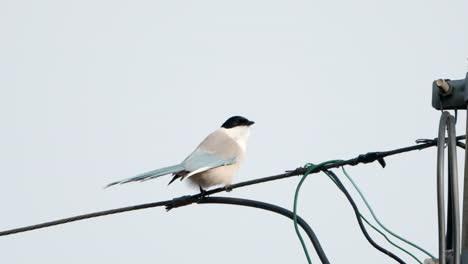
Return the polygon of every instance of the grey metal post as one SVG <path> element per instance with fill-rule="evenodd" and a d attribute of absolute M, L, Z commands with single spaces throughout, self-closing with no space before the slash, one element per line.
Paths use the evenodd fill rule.
<path fill-rule="evenodd" d="M 439 264 L 446 264 L 446 241 L 445 237 L 446 229 L 445 217 L 444 182 L 444 156 L 445 136 L 445 132 L 447 120 L 449 113 L 447 112 L 443 112 L 440 121 L 439 125 L 437 157 L 438 157 L 437 168 L 437 191 L 438 225 L 438 235 L 439 255 L 438 253 Z"/>
<path fill-rule="evenodd" d="M 457 157 L 456 148 L 456 141 L 455 122 L 455 118 L 451 115 L 448 120 L 448 140 L 449 138 L 448 147 L 449 176 L 452 184 L 450 187 L 452 192 L 452 206 L 453 204 L 452 212 L 447 212 L 453 215 L 452 223 L 453 229 L 453 243 L 454 257 L 452 263 L 456 264 L 460 264 L 461 249 L 460 242 L 460 216 L 459 195 L 458 186 L 459 188 L 458 179 Z"/>
<path fill-rule="evenodd" d="M 462 207 L 463 205 L 462 220 L 462 245 L 461 251 L 462 249 L 461 262 L 463 264 L 468 264 L 468 165 L 467 167 L 468 161 L 468 146 L 465 149 L 465 159 L 464 176 L 463 199 Z M 467 107 L 466 128 L 466 132 L 468 136 L 468 104 Z M 468 143 L 468 138 L 464 140 L 467 145 Z"/>
<path fill-rule="evenodd" d="M 451 223 L 449 223 L 454 230 L 450 233 L 452 241 L 450 248 L 454 250 L 455 258 L 450 262 L 454 261 L 455 263 L 468 264 L 468 139 L 465 139 L 465 158 L 464 179 L 462 220 L 461 231 L 459 225 L 457 213 L 459 200 L 457 199 L 458 193 L 453 193 L 450 201 L 453 208 Z M 442 110 L 467 110 L 467 116 L 466 133 L 468 136 L 468 72 L 465 79 L 456 80 L 440 79 L 433 82 L 432 99 L 432 105 L 435 109 Z M 446 240 L 441 237 L 442 236 L 439 232 L 439 260 L 441 264 L 447 261 L 444 249 L 447 245 Z M 445 233 L 445 216 L 442 220 L 439 214 L 439 231 Z M 449 165 L 449 171 L 455 171 L 453 177 L 457 179 L 456 172 L 456 162 Z M 439 213 L 446 210 L 444 206 L 441 202 L 438 194 L 438 201 Z M 456 155 L 455 150 L 449 151 L 449 163 Z M 444 172 L 440 170 L 438 163 L 438 182 L 441 180 L 439 174 Z M 438 193 L 443 192 L 443 185 L 438 186 Z M 458 191 L 457 186 L 452 186 L 451 191 Z M 439 140 L 445 143 L 445 139 L 442 139 L 439 135 Z M 438 155 L 443 154 L 439 149 Z"/>
<path fill-rule="evenodd" d="M 437 165 L 437 193 L 438 215 L 438 221 L 439 231 L 438 235 L 439 245 L 439 264 L 460 264 L 460 219 L 459 206 L 458 183 L 456 145 L 455 118 L 444 110 L 440 120 L 438 138 Z M 449 192 L 448 199 L 448 209 L 447 214 L 449 220 L 446 224 L 445 213 L 446 210 L 445 205 L 444 169 L 444 153 L 446 142 L 445 133 L 448 130 L 448 179 L 449 186 L 447 188 Z M 447 257 L 447 251 L 453 252 L 453 257 Z M 448 231 L 446 226 L 448 224 Z"/>

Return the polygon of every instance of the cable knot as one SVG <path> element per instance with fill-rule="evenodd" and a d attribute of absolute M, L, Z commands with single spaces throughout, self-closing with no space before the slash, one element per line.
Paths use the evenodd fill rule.
<path fill-rule="evenodd" d="M 418 144 L 430 144 L 437 145 L 439 141 L 438 137 L 433 139 L 417 139 L 415 142 Z M 461 148 L 465 149 L 466 148 L 466 144 L 461 141 L 467 138 L 465 137 L 467 136 L 463 135 L 461 136 L 457 136 L 456 139 L 456 145 Z M 446 138 L 445 139 L 446 142 L 450 139 Z"/>
<path fill-rule="evenodd" d="M 359 156 L 351 161 L 350 165 L 354 166 L 360 163 L 370 163 L 376 161 L 378 161 L 380 165 L 384 168 L 385 168 L 386 164 L 381 152 L 370 152 L 368 153 L 359 155 Z"/>
<path fill-rule="evenodd" d="M 285 172 L 290 174 L 291 175 L 303 175 L 307 170 L 306 166 L 302 167 L 299 167 L 293 170 L 286 170 Z"/>
<path fill-rule="evenodd" d="M 425 143 L 437 144 L 438 140 L 438 138 L 433 138 L 435 139 L 417 139 L 415 142 L 418 144 L 427 144 Z"/>
<path fill-rule="evenodd" d="M 184 196 L 172 199 L 172 201 L 166 205 L 165 204 L 166 211 L 170 211 L 172 209 L 184 206 L 189 205 L 198 201 L 199 199 L 198 195 L 186 195 L 188 196 Z"/>
<path fill-rule="evenodd" d="M 311 163 L 307 163 L 306 165 L 305 163 L 304 170 L 305 170 L 304 174 L 309 174 L 314 173 L 321 170 L 322 166 L 323 165 L 318 166 L 315 164 Z"/>

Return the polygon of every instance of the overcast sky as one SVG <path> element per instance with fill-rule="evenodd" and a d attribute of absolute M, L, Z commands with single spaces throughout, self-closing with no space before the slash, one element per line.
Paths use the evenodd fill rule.
<path fill-rule="evenodd" d="M 431 82 L 438 78 L 464 79 L 468 64 L 467 1 L 128 1 L 24 1 L 0 0 L 0 159 L 2 178 L 0 186 L 1 230 L 23 226 L 94 211 L 168 199 L 198 192 L 181 181 L 167 187 L 168 178 L 102 189 L 107 183 L 153 169 L 178 163 L 208 134 L 233 115 L 243 115 L 254 121 L 246 159 L 234 182 L 276 174 L 313 162 L 350 158 L 369 151 L 388 150 L 413 144 L 415 139 L 436 137 L 440 113 L 431 107 Z M 104 217 L 0 238 L 1 263 L 282 263 L 307 263 L 291 220 L 264 211 L 225 205 L 193 205 L 166 213 L 163 207 Z M 437 255 L 435 148 L 391 157 L 383 170 L 377 163 L 348 168 L 350 173 L 361 187 L 383 222 L 391 229 Z M 299 213 L 313 227 L 331 263 L 395 263 L 369 245 L 360 231 L 352 210 L 344 196 L 324 174 L 314 174 L 304 183 L 299 202 Z M 292 209 L 294 191 L 299 177 L 234 190 L 226 196 L 256 199 Z M 375 232 L 369 231 L 377 241 L 410 263 L 414 261 L 387 243 Z M 458 134 L 464 134 L 464 111 L 459 117 Z M 353 189 L 352 193 L 365 216 L 369 215 Z M 308 247 L 314 263 L 320 262 L 309 242 Z M 339 170 L 337 175 L 352 189 Z M 425 255 L 413 250 L 423 260 Z"/>

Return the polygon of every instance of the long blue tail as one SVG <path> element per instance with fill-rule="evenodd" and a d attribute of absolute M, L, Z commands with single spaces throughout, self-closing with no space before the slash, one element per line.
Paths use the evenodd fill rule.
<path fill-rule="evenodd" d="M 183 166 L 179 164 L 180 165 L 176 165 L 162 168 L 143 173 L 130 178 L 125 179 L 108 184 L 105 188 L 115 185 L 120 184 L 129 183 L 127 182 L 141 181 L 150 179 L 155 178 L 169 174 L 174 173 L 180 172 L 184 170 Z"/>

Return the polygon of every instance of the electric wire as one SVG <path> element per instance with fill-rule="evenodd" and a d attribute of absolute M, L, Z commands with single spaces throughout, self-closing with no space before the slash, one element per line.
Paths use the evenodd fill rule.
<path fill-rule="evenodd" d="M 2 231 L 0 231 L 0 236 L 10 235 L 34 230 L 86 219 L 136 210 L 158 206 L 160 204 L 164 205 L 170 209 L 172 205 L 176 205 L 174 208 L 185 204 L 180 205 L 174 202 L 188 196 L 183 196 L 172 200 L 159 202 L 136 205 L 91 213 L 38 224 Z M 331 164 L 325 165 L 321 168 L 319 170 L 310 172 L 311 174 L 332 168 L 337 168 L 346 165 L 356 166 L 355 165 L 377 161 L 377 158 L 382 158 L 407 152 L 426 149 L 437 145 L 438 139 L 427 140 L 416 140 L 417 144 L 410 146 L 388 151 L 380 152 L 370 152 L 348 160 Z M 233 190 L 239 188 L 266 182 L 278 180 L 295 176 L 302 175 L 307 169 L 302 167 L 277 175 L 264 177 L 233 184 L 227 187 L 221 187 L 206 191 L 204 195 L 211 195 L 217 193 Z M 461 140 L 466 138 L 466 135 L 456 137 L 457 140 Z M 190 196 L 198 199 L 200 198 L 200 194 Z"/>
<path fill-rule="evenodd" d="M 422 264 L 424 263 L 419 260 L 419 259 L 410 252 L 401 247 L 388 238 L 388 236 L 376 227 L 369 222 L 361 213 L 360 216 L 366 223 L 368 225 L 385 238 L 387 241 L 388 242 L 397 248 L 409 255 L 419 263 Z"/>
<path fill-rule="evenodd" d="M 163 206 L 171 202 L 171 200 L 166 200 L 168 201 L 163 201 L 143 204 L 132 206 L 123 207 L 119 208 L 92 213 L 75 216 L 61 219 L 23 227 L 8 230 L 0 232 L 0 236 L 5 236 L 34 230 L 64 224 L 77 221 L 98 217 L 109 215 L 138 210 L 156 207 Z"/>
<path fill-rule="evenodd" d="M 373 218 L 380 227 L 386 231 L 391 235 L 400 240 L 415 248 L 429 256 L 430 258 L 434 259 L 435 257 L 430 253 L 426 250 L 414 243 L 398 235 L 389 229 L 384 225 L 379 220 L 374 212 L 374 211 L 362 192 L 355 182 L 345 169 L 346 168 L 342 167 L 342 170 L 347 179 L 348 179 L 356 190 L 368 209 L 371 214 Z"/>
<path fill-rule="evenodd" d="M 357 185 L 349 175 L 346 170 L 342 167 L 343 172 L 348 179 L 353 185 L 361 197 L 361 198 L 364 202 L 371 213 L 372 216 L 379 226 L 383 228 L 386 231 L 393 236 L 401 240 L 401 238 L 397 236 L 380 222 L 375 215 L 374 212 L 364 196 L 361 191 Z M 401 247 L 389 239 L 381 230 L 374 226 L 361 214 L 361 218 L 371 227 L 376 231 L 382 235 L 390 244 L 404 252 L 421 264 L 423 263 L 415 256 L 410 252 L 402 247 Z M 425 253 L 423 249 L 417 248 L 419 247 L 415 244 L 409 241 L 403 241 L 411 245 L 424 252 Z M 432 258 L 430 254 L 428 255 Z"/>
<path fill-rule="evenodd" d="M 304 167 L 308 169 L 304 174 L 297 186 L 296 189 L 294 200 L 293 212 L 294 216 L 294 225 L 296 233 L 300 241 L 307 259 L 308 263 L 312 263 L 305 243 L 300 233 L 299 229 L 297 225 L 297 218 L 296 220 L 297 210 L 298 198 L 300 189 L 307 176 L 312 172 L 322 167 L 327 164 L 331 164 L 341 161 L 339 160 L 332 160 L 321 163 L 317 165 L 311 163 L 307 163 Z M 360 217 L 363 218 L 366 223 L 379 233 L 391 244 L 408 254 L 421 264 L 423 263 L 412 254 L 391 241 L 386 235 L 374 226 L 358 211 Z M 325 171 L 325 172 L 334 183 L 341 189 L 340 184 L 330 175 Z"/>
<path fill-rule="evenodd" d="M 293 220 L 293 213 L 285 208 L 263 202 L 252 200 L 238 198 L 220 197 L 204 197 L 193 201 L 202 204 L 214 203 L 221 204 L 229 204 L 243 206 L 252 207 L 274 212 L 287 217 Z M 145 209 L 154 207 L 158 207 L 170 204 L 172 200 L 143 204 L 142 205 L 125 207 L 117 209 L 109 210 L 91 214 L 87 214 L 68 218 L 56 221 L 47 222 L 39 225 L 31 226 L 31 230 L 42 228 L 48 226 L 63 224 L 95 217 L 113 214 L 129 211 Z M 310 239 L 317 253 L 323 264 L 329 264 L 328 258 L 322 248 L 318 239 L 310 226 L 300 216 L 294 215 L 298 224 L 302 227 Z M 16 232 L 24 232 L 24 230 L 16 229 L 9 233 L 5 232 L 2 235 L 12 234 Z"/>
<path fill-rule="evenodd" d="M 326 255 L 321 246 L 319 241 L 309 225 L 299 216 L 288 210 L 284 208 L 275 205 L 257 201 L 238 198 L 218 197 L 205 197 L 197 203 L 202 204 L 213 203 L 230 204 L 244 206 L 252 207 L 270 211 L 274 212 L 287 217 L 291 219 L 295 218 L 297 222 L 303 229 L 309 237 L 320 259 L 323 264 L 329 264 L 329 260 L 327 259 Z"/>
<path fill-rule="evenodd" d="M 307 172 L 308 174 L 317 173 L 321 171 L 326 171 L 331 168 L 337 168 L 346 165 L 350 165 L 354 166 L 360 164 L 369 163 L 377 161 L 384 167 L 386 162 L 382 158 L 415 150 L 421 150 L 438 145 L 438 139 L 429 140 L 425 139 L 423 140 L 418 140 L 416 145 L 410 146 L 388 151 L 380 152 L 370 152 L 348 160 L 343 160 L 326 164 L 310 171 L 311 168 L 301 167 L 282 174 L 260 178 L 235 184 L 229 186 L 217 188 L 207 191 L 203 194 L 188 195 L 165 201 L 130 206 L 108 210 L 81 215 L 76 216 L 24 227 L 16 228 L 9 230 L 1 231 L 0 236 L 4 236 L 58 225 L 81 220 L 108 215 L 137 210 L 165 205 L 167 210 L 178 207 L 188 205 L 195 202 L 200 202 L 204 196 L 226 191 L 231 191 L 234 189 L 257 184 L 281 179 L 299 175 L 302 175 Z M 361 229 L 368 240 L 374 247 L 398 261 L 399 258 L 376 244 L 370 238 L 363 227 L 361 217 L 358 220 Z M 464 147 L 458 144 L 458 140 L 465 139 L 465 135 L 456 137 L 458 146 Z M 344 187 L 339 187 L 346 195 L 347 193 Z M 347 196 L 353 206 L 352 198 Z M 354 203 L 353 210 L 355 205 Z"/>
<path fill-rule="evenodd" d="M 360 228 L 365 237 L 372 246 L 383 253 L 392 258 L 396 261 L 401 264 L 407 264 L 403 260 L 393 253 L 377 244 L 370 236 L 367 231 L 362 221 L 360 212 L 351 196 L 334 172 L 330 171 L 331 170 L 326 170 L 325 173 L 334 180 L 337 186 L 343 193 L 346 197 L 351 205 L 353 209 Z"/>
<path fill-rule="evenodd" d="M 306 172 L 304 173 L 297 186 L 296 189 L 294 197 L 293 210 L 293 217 L 294 227 L 297 235 L 301 243 L 302 247 L 307 259 L 308 263 L 311 264 L 312 262 L 308 252 L 307 247 L 301 235 L 298 227 L 297 218 L 297 208 L 299 193 L 301 187 L 306 178 L 311 172 L 316 170 L 322 167 L 327 164 L 331 164 L 336 162 L 339 160 L 333 160 L 329 161 L 323 162 L 317 165 L 315 165 L 311 163 L 307 163 L 304 167 L 307 168 Z"/>
<path fill-rule="evenodd" d="M 401 247 L 388 238 L 388 236 L 382 231 L 375 226 L 373 225 L 360 213 L 360 216 L 366 223 L 368 225 L 385 238 L 387 241 L 388 242 L 402 251 L 408 254 L 409 255 L 418 262 L 418 263 L 423 264 L 421 261 L 410 252 Z M 327 176 L 338 186 L 337 182 L 331 177 L 328 174 Z"/>

